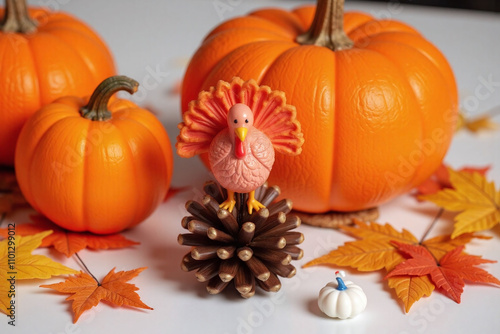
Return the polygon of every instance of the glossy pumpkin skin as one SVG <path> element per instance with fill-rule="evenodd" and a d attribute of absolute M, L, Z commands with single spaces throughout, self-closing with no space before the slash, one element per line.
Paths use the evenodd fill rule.
<path fill-rule="evenodd" d="M 308 212 L 353 211 L 376 206 L 412 189 L 427 178 L 440 164 L 449 146 L 454 130 L 458 105 L 455 79 L 448 63 L 440 51 L 412 28 L 402 22 L 375 19 L 367 14 L 350 12 L 344 14 L 344 31 L 354 42 L 354 48 L 335 52 L 322 46 L 300 45 L 294 41 L 297 36 L 307 31 L 314 17 L 315 6 L 305 6 L 289 12 L 281 9 L 264 9 L 223 23 L 210 32 L 192 59 L 186 72 L 182 90 L 182 110 L 186 112 L 189 101 L 195 99 L 199 91 L 207 89 L 219 80 L 230 80 L 234 75 L 246 80 L 251 79 L 286 93 L 287 102 L 297 107 L 297 117 L 301 124 L 305 141 L 302 154 L 296 157 L 277 156 L 269 182 L 280 186 L 284 196 L 293 200 L 295 209 Z"/>
<path fill-rule="evenodd" d="M 38 22 L 38 28 L 34 33 L 25 33 L 0 32 L 0 142 L 0 165 L 13 165 L 15 146 L 21 128 L 28 118 L 32 114 L 42 106 L 47 104 L 60 97 L 67 96 L 89 96 L 97 85 L 106 78 L 116 73 L 113 59 L 107 47 L 98 35 L 88 26 L 70 15 L 60 12 L 53 12 L 43 9 L 33 8 L 29 10 L 31 18 Z M 4 9 L 0 8 L 0 17 L 4 17 Z"/>
<path fill-rule="evenodd" d="M 162 125 L 153 114 L 126 100 L 116 100 L 110 103 L 108 108 L 112 113 L 111 119 L 104 121 L 93 121 L 82 117 L 78 110 L 87 103 L 83 99 L 75 97 L 63 97 L 44 107 L 33 115 L 25 125 L 20 135 L 16 153 L 15 166 L 17 178 L 21 189 L 28 202 L 38 211 L 62 227 L 74 231 L 88 231 L 100 234 L 114 233 L 136 225 L 149 216 L 165 197 L 169 187 L 173 168 L 173 159 L 169 139 Z"/>

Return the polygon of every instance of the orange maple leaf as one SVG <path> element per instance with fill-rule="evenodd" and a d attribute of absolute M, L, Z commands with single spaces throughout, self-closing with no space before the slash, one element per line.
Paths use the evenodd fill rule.
<path fill-rule="evenodd" d="M 426 180 L 417 187 L 417 196 L 424 195 L 434 194 L 441 190 L 446 189 L 453 189 L 453 185 L 451 184 L 450 179 L 449 167 L 445 164 L 441 164 L 435 172 Z M 466 172 L 471 174 L 476 172 L 484 176 L 489 170 L 492 166 L 478 167 L 467 166 L 457 170 L 461 172 Z"/>
<path fill-rule="evenodd" d="M 127 271 L 122 271 L 115 273 L 113 268 L 104 278 L 101 283 L 86 273 L 82 272 L 77 275 L 71 276 L 63 282 L 47 285 L 41 285 L 40 287 L 53 289 L 59 292 L 73 294 L 65 300 L 73 300 L 72 307 L 75 316 L 74 323 L 76 323 L 83 312 L 99 304 L 102 299 L 118 306 L 125 305 L 140 308 L 154 310 L 141 301 L 140 297 L 135 291 L 140 290 L 134 285 L 126 282 L 135 277 L 147 267 Z"/>
<path fill-rule="evenodd" d="M 341 229 L 362 240 L 348 242 L 327 254 L 323 256 L 306 263 L 303 267 L 326 264 L 331 265 L 350 266 L 361 271 L 371 271 L 385 268 L 389 270 L 399 263 L 403 261 L 404 257 L 398 252 L 396 247 L 390 241 L 397 240 L 404 242 L 413 244 L 418 243 L 418 239 L 412 234 L 406 230 L 398 232 L 389 224 L 382 225 L 374 222 L 370 223 L 354 220 L 356 227 L 342 226 Z"/>
<path fill-rule="evenodd" d="M 112 249 L 123 248 L 139 244 L 139 243 L 128 239 L 119 234 L 105 235 L 97 235 L 86 232 L 74 232 L 68 231 L 56 225 L 42 215 L 32 215 L 30 217 L 33 223 L 16 224 L 16 234 L 22 236 L 33 235 L 45 231 L 52 230 L 53 233 L 44 238 L 40 247 L 49 247 L 53 246 L 57 251 L 64 254 L 68 257 L 85 248 L 97 250 L 100 249 Z M 7 229 L 0 229 L 0 235 L 6 237 L 8 232 Z"/>
<path fill-rule="evenodd" d="M 399 250 L 411 258 L 396 266 L 385 278 L 397 276 L 415 276 L 420 277 L 429 275 L 432 282 L 449 297 L 456 302 L 460 304 L 462 291 L 465 284 L 464 280 L 475 282 L 492 283 L 500 285 L 500 281 L 486 271 L 475 266 L 485 263 L 493 263 L 497 262 L 480 258 L 482 257 L 470 255 L 463 253 L 464 246 L 460 246 L 448 252 L 438 262 L 433 256 L 425 247 L 418 245 L 411 245 L 394 241 Z"/>

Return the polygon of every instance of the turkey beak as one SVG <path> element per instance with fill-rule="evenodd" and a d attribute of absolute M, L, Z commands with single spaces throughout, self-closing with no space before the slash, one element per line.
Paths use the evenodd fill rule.
<path fill-rule="evenodd" d="M 244 141 L 246 137 L 248 132 L 248 128 L 240 127 L 235 129 L 235 132 L 237 136 L 241 141 L 241 142 L 245 142 Z"/>

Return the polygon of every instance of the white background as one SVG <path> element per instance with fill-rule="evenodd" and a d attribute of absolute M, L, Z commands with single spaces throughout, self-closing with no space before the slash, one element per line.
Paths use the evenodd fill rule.
<path fill-rule="evenodd" d="M 206 293 L 204 285 L 197 282 L 193 273 L 182 272 L 178 266 L 187 249 L 176 244 L 177 235 L 183 232 L 179 222 L 185 214 L 184 203 L 195 196 L 209 175 L 197 159 L 176 159 L 172 185 L 192 187 L 163 204 L 145 223 L 123 234 L 142 244 L 128 249 L 105 251 L 82 250 L 79 254 L 95 276 L 102 279 L 110 269 L 129 270 L 144 266 L 150 267 L 131 282 L 139 286 L 141 299 L 155 310 L 149 311 L 114 307 L 103 303 L 83 315 L 77 324 L 73 324 L 70 303 L 64 300 L 67 296 L 40 289 L 37 285 L 59 282 L 61 277 L 45 281 L 18 281 L 16 328 L 8 327 L 6 317 L 0 317 L 0 333 L 324 333 L 498 333 L 500 329 L 500 288 L 475 284 L 466 284 L 460 306 L 437 292 L 415 303 L 409 314 L 404 313 L 402 306 L 384 280 L 382 272 L 364 273 L 346 269 L 348 279 L 363 287 L 368 297 L 368 305 L 364 313 L 354 319 L 341 321 L 322 316 L 316 304 L 317 294 L 323 286 L 334 278 L 334 269 L 324 267 L 301 269 L 302 264 L 337 247 L 351 238 L 337 231 L 303 226 L 299 228 L 306 238 L 302 246 L 306 256 L 295 264 L 298 270 L 294 278 L 283 281 L 283 288 L 276 296 L 260 293 L 246 301 L 232 292 L 212 297 Z M 297 1 L 218 0 L 231 9 L 221 13 L 216 10 L 217 1 L 174 0 L 164 1 L 132 1 L 34 0 L 28 2 L 70 12 L 96 29 L 107 42 L 115 57 L 120 74 L 131 76 L 140 82 L 150 79 L 151 71 L 159 73 L 156 89 L 149 91 L 141 90 L 135 98 L 136 102 L 155 111 L 165 125 L 173 144 L 177 133 L 176 125 L 180 120 L 179 96 L 172 93 L 173 88 L 181 79 L 188 59 L 194 52 L 205 34 L 222 20 L 270 5 L 291 8 L 305 2 Z M 380 17 L 389 17 L 404 21 L 412 25 L 442 50 L 455 71 L 462 105 L 468 115 L 475 115 L 500 106 L 500 15 L 459 10 L 354 2 L 348 2 L 345 8 L 361 10 Z M 492 165 L 489 178 L 500 184 L 500 131 L 474 135 L 461 131 L 455 137 L 446 160 L 452 167 Z M 389 222 L 398 229 L 406 228 L 420 238 L 439 209 L 428 203 L 417 203 L 412 196 L 404 196 L 380 207 L 380 223 Z M 494 239 L 473 241 L 466 247 L 469 253 L 500 261 L 500 231 L 498 227 L 486 233 Z M 451 232 L 453 215 L 446 214 L 432 231 L 430 236 Z M 71 267 L 80 269 L 76 261 L 46 250 L 39 251 Z M 489 78 L 496 83 L 490 96 L 480 99 L 476 91 L 487 92 L 480 81 Z M 500 263 L 482 267 L 500 278 Z M 17 222 L 26 221 L 28 212 L 21 212 L 8 218 Z"/>

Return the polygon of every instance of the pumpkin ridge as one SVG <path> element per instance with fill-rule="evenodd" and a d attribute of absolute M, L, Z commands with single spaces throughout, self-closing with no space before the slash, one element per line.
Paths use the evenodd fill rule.
<path fill-rule="evenodd" d="M 255 10 L 247 15 L 250 16 L 259 17 L 266 20 L 266 21 L 270 21 L 281 27 L 285 31 L 287 31 L 296 36 L 302 32 L 303 32 L 301 21 L 297 16 L 289 11 L 285 10 L 281 8 L 267 8 L 265 9 Z M 271 21 L 270 17 L 272 17 L 274 21 Z M 284 21 L 283 18 L 287 18 Z"/>
<path fill-rule="evenodd" d="M 344 29 L 345 33 L 349 36 L 349 34 L 353 31 L 357 29 L 365 23 L 376 18 L 372 17 L 374 16 L 358 11 L 346 11 L 344 15 Z M 347 25 L 351 15 L 354 16 L 364 16 L 369 17 L 369 19 L 364 21 L 360 21 L 359 23 L 347 28 L 347 30 L 345 26 Z"/>
<path fill-rule="evenodd" d="M 445 97 L 451 99 L 453 94 L 452 91 L 448 85 L 449 82 L 443 72 L 439 70 L 438 64 L 435 61 L 429 54 L 411 44 L 402 43 L 397 40 L 393 41 L 389 39 L 385 39 L 380 41 L 376 40 L 373 43 L 388 44 L 396 44 L 403 48 L 410 50 L 421 56 L 429 62 L 428 66 L 432 66 L 434 70 L 431 72 L 439 76 L 447 87 Z M 426 155 L 424 151 L 423 145 L 418 148 L 419 152 L 422 157 L 418 165 L 414 166 L 415 171 L 406 190 L 402 189 L 401 194 L 419 185 L 424 180 L 419 180 L 421 172 L 425 165 Z M 424 115 L 425 109 L 419 108 L 420 110 L 419 116 L 421 120 L 420 125 L 421 132 L 420 141 L 421 143 L 430 138 L 429 137 L 430 133 L 425 136 L 428 126 Z M 375 49 L 369 49 L 374 51 L 391 60 L 394 58 L 390 55 L 385 54 Z M 417 92 L 410 83 L 414 97 L 416 101 L 420 101 Z M 399 72 L 404 73 L 403 68 L 396 62 L 391 61 L 392 64 L 398 68 L 403 69 Z M 406 32 L 389 32 L 392 34 L 397 34 L 401 33 L 406 34 Z M 422 40 L 427 41 L 423 36 L 418 35 Z M 443 125 L 439 127 L 444 130 Z"/>
<path fill-rule="evenodd" d="M 72 26 L 66 26 L 64 25 L 58 26 L 47 25 L 42 29 L 44 33 L 48 33 L 61 39 L 63 39 L 62 37 L 55 34 L 52 32 L 59 30 L 64 30 L 68 32 L 68 33 L 77 34 L 88 40 L 100 50 L 104 52 L 109 53 L 106 49 L 106 45 L 99 40 L 95 34 L 91 34 L 90 31 L 83 30 L 78 27 Z"/>
<path fill-rule="evenodd" d="M 38 79 L 42 77 L 42 72 L 38 63 L 37 58 L 34 53 L 32 45 L 32 39 L 30 38 L 31 39 L 26 39 L 27 43 L 27 47 L 31 56 L 32 61 L 36 74 L 36 80 L 33 80 L 36 82 L 38 94 L 38 104 L 39 108 L 44 105 L 43 104 L 43 95 L 42 88 L 40 83 L 40 79 Z"/>
<path fill-rule="evenodd" d="M 87 198 L 86 194 L 89 193 L 87 188 L 91 185 L 87 181 L 87 174 L 88 169 L 89 159 L 88 160 L 89 155 L 87 154 L 83 159 L 82 177 L 81 175 L 82 183 L 81 196 L 82 200 L 81 202 L 82 206 L 81 211 L 81 221 L 75 223 L 77 224 L 76 230 L 81 231 L 89 231 L 94 232 L 90 229 L 88 215 L 88 211 L 85 209 L 88 207 Z M 88 137 L 89 130 L 92 121 L 88 121 L 86 125 L 84 138 Z M 87 147 L 88 143 L 88 140 L 85 140 L 85 146 L 82 152 L 86 152 Z"/>
<path fill-rule="evenodd" d="M 126 139 L 126 137 L 122 129 L 116 126 L 117 133 L 121 136 L 120 141 L 126 144 L 121 147 L 126 147 L 129 155 L 129 157 L 132 161 L 131 165 L 132 167 L 132 172 L 134 183 L 134 192 L 140 199 L 143 195 L 138 193 L 139 188 L 137 180 L 140 179 L 137 177 L 138 173 L 137 160 L 130 145 L 130 141 Z M 134 226 L 131 222 L 136 221 L 139 214 L 139 207 L 138 205 L 134 207 L 134 212 L 132 217 L 128 217 L 130 221 L 125 224 L 131 227 Z M 145 132 L 149 133 L 149 129 L 143 126 Z M 135 120 L 130 120 L 134 123 L 141 124 Z M 127 118 L 121 121 L 129 121 Z M 114 125 L 112 121 L 110 123 Z M 164 169 L 167 170 L 167 168 Z"/>
<path fill-rule="evenodd" d="M 37 168 L 37 166 L 34 166 L 34 160 L 35 154 L 39 149 L 39 147 L 50 131 L 58 124 L 64 121 L 64 119 L 59 119 L 48 127 L 43 134 L 39 139 L 31 152 L 29 152 L 30 156 L 29 167 L 29 175 L 33 174 L 32 171 L 34 167 Z M 34 182 L 33 178 L 29 178 L 29 183 L 25 189 L 22 189 L 23 194 L 25 192 L 29 193 L 29 197 L 31 200 L 30 204 L 38 211 L 39 207 L 35 198 L 32 193 L 31 189 L 34 189 L 33 182 Z"/>
<path fill-rule="evenodd" d="M 79 66 L 79 71 L 83 69 L 88 73 L 89 77 L 95 80 L 96 76 L 89 65 L 89 62 L 83 57 L 81 53 L 76 50 L 72 45 L 61 37 L 56 34 L 51 33 L 48 31 L 45 32 L 56 39 L 66 46 L 72 53 L 76 55 L 76 59 L 77 57 L 81 62 L 83 66 Z M 79 77 L 78 80 L 80 79 Z"/>
<path fill-rule="evenodd" d="M 382 33 L 393 33 L 406 32 L 406 33 L 418 36 L 422 36 L 418 31 L 406 24 L 400 21 L 396 20 L 379 20 L 373 17 L 373 19 L 362 24 L 357 27 L 358 28 L 350 30 L 349 36 L 355 43 L 357 45 L 365 43 L 369 43 L 371 39 Z M 373 26 L 376 28 L 376 31 L 371 32 L 369 28 L 371 24 Z"/>
<path fill-rule="evenodd" d="M 216 65 L 208 74 L 205 81 L 201 87 L 207 87 L 207 81 L 211 81 L 210 79 L 214 76 L 214 72 L 217 72 L 221 68 L 233 68 L 233 64 L 245 61 L 245 64 L 251 64 L 254 62 L 253 57 L 255 52 L 262 51 L 258 58 L 266 57 L 266 63 L 264 64 L 267 68 L 260 69 L 260 78 L 256 76 L 251 78 L 242 78 L 245 80 L 254 79 L 259 85 L 263 78 L 272 66 L 272 65 L 280 55 L 298 46 L 293 41 L 287 42 L 285 41 L 281 42 L 266 40 L 268 41 L 256 41 L 238 47 L 222 58 L 220 62 L 224 62 L 224 66 Z M 270 62 L 271 56 L 266 49 L 266 44 L 272 48 L 277 44 L 282 44 L 284 49 L 288 44 L 292 44 L 287 50 L 280 50 L 275 57 L 274 53 L 271 55 L 275 58 Z M 237 54 L 242 52 L 248 48 L 250 53 L 241 54 L 239 58 L 235 58 Z M 257 72 L 254 67 L 252 69 L 253 74 Z M 242 65 L 243 69 L 246 66 Z M 230 77 L 225 79 L 231 79 Z"/>
<path fill-rule="evenodd" d="M 404 193 L 416 186 L 415 181 L 419 176 L 423 166 L 425 162 L 425 155 L 423 151 L 423 147 L 422 146 L 415 148 L 415 150 L 419 149 L 419 153 L 422 157 L 417 165 L 413 166 L 414 172 L 406 188 L 401 188 L 400 194 Z M 422 108 L 419 108 L 420 130 L 420 136 L 415 140 L 420 140 L 420 142 L 423 142 L 425 138 L 424 135 L 426 132 L 426 123 L 424 117 Z M 400 70 L 399 72 L 404 73 L 404 69 L 396 62 L 392 61 L 392 58 L 383 53 L 376 49 L 368 49 L 375 52 L 388 59 L 393 66 Z M 419 104 L 419 99 L 417 93 L 412 85 L 410 83 L 411 92 L 414 97 L 415 101 Z M 403 43 L 393 42 L 407 48 L 418 52 L 419 50 L 408 45 Z M 385 41 L 383 42 L 375 42 L 378 43 L 392 43 L 389 41 Z M 409 78 L 405 74 L 406 81 L 410 82 Z M 442 73 L 436 68 L 436 72 L 438 72 L 442 77 Z"/>
<path fill-rule="evenodd" d="M 337 75 L 337 70 L 339 67 L 340 59 L 334 51 L 333 53 L 335 64 L 335 73 L 333 73 L 335 85 L 333 92 L 334 103 L 333 104 L 334 110 L 332 111 L 334 116 L 333 119 L 333 142 L 331 158 L 331 164 L 332 168 L 330 172 L 330 187 L 329 185 L 330 193 L 327 202 L 329 208 L 335 205 L 336 198 L 335 194 L 336 192 L 330 190 L 334 188 L 334 184 L 336 181 L 335 174 L 337 171 L 336 165 L 337 165 L 336 153 L 338 152 L 339 140 L 338 141 L 339 125 L 337 119 L 337 114 L 340 107 L 339 99 L 337 97 L 337 87 L 339 87 L 339 75 Z"/>
<path fill-rule="evenodd" d="M 199 92 L 203 90 L 203 85 L 207 77 L 226 55 L 234 50 L 233 44 L 240 46 L 259 41 L 291 41 L 290 39 L 266 30 L 259 30 L 259 35 L 248 42 L 240 43 L 240 41 L 234 42 L 234 32 L 238 30 L 238 34 L 245 33 L 252 36 L 253 29 L 247 28 L 239 28 L 228 32 L 224 30 L 217 34 L 202 42 L 198 49 L 191 59 L 191 61 L 185 72 L 182 88 L 181 107 L 183 112 L 191 100 L 195 100 Z M 197 65 L 202 64 L 204 56 L 208 53 L 214 53 L 210 50 L 216 47 L 212 43 L 217 44 L 221 39 L 232 46 L 226 50 L 224 50 L 224 54 L 222 54 L 219 49 L 216 53 L 216 57 L 210 56 L 210 60 L 215 59 L 208 69 L 203 68 L 203 73 L 201 76 L 204 79 L 200 79 L 200 74 Z M 192 96 L 187 96 L 189 92 L 193 92 Z M 228 81 L 233 77 L 231 76 Z"/>
<path fill-rule="evenodd" d="M 86 36 L 99 46 L 99 50 L 101 51 L 101 55 L 106 54 L 108 61 L 114 65 L 111 53 L 106 44 L 97 33 L 90 27 L 86 25 L 75 17 L 61 12 L 56 13 L 50 13 L 50 20 L 47 20 L 43 25 L 39 27 L 38 31 L 42 32 L 46 30 L 58 29 L 62 29 L 67 30 L 73 32 L 78 32 Z"/>
<path fill-rule="evenodd" d="M 128 117 L 122 121 L 132 122 L 138 125 L 143 128 L 145 132 L 149 134 L 154 140 L 154 142 L 158 145 L 158 149 L 162 151 L 162 145 L 159 137 L 153 134 L 155 129 L 150 127 L 146 125 L 146 122 L 141 122 L 137 119 Z M 168 161 L 162 159 L 163 166 L 165 171 L 166 171 L 165 175 L 167 175 L 166 181 L 167 185 L 166 189 L 168 189 L 170 185 L 171 181 L 171 175 L 169 178 L 168 173 Z M 137 107 L 136 110 L 132 109 L 128 109 L 130 113 L 138 112 L 140 113 L 144 113 L 143 109 Z M 119 110 L 112 110 L 112 114 L 114 115 Z M 164 153 L 171 153 L 171 149 L 171 147 L 168 151 Z M 161 201 L 163 199 L 158 197 L 157 201 Z M 152 116 L 155 117 L 157 116 Z"/>
<path fill-rule="evenodd" d="M 440 76 L 443 77 L 448 87 L 449 92 L 452 93 L 456 88 L 456 84 L 451 86 L 449 81 L 441 69 L 442 65 L 438 63 L 439 59 L 437 59 L 425 49 L 416 47 L 414 44 L 404 43 L 398 40 L 392 40 L 393 35 L 396 34 L 396 36 L 409 35 L 419 38 L 421 42 L 430 48 L 432 48 L 436 51 L 438 51 L 436 47 L 429 41 L 423 36 L 419 34 L 411 34 L 410 32 L 402 31 L 387 31 L 378 34 L 375 38 L 384 36 L 391 37 L 387 39 L 389 40 L 384 39 L 381 41 L 376 41 L 379 42 L 386 41 L 388 42 L 401 44 L 414 49 L 427 58 L 435 67 L 438 71 Z M 454 77 L 452 72 L 450 70 L 450 74 Z M 438 55 L 442 57 L 442 54 Z"/>
<path fill-rule="evenodd" d="M 202 42 L 202 43 L 213 36 L 220 33 L 224 31 L 228 31 L 234 29 L 239 29 L 243 28 L 246 29 L 259 30 L 277 34 L 283 37 L 292 39 L 296 37 L 292 33 L 288 32 L 279 25 L 271 21 L 261 17 L 257 16 L 239 16 L 241 17 L 236 17 L 222 23 L 211 30 L 205 37 Z M 239 21 L 243 21 L 246 20 L 254 20 L 260 23 L 264 22 L 274 28 L 278 31 L 267 29 L 268 27 L 253 26 L 248 22 L 243 22 L 238 25 Z M 282 32 L 277 32 L 280 30 Z M 242 24 L 247 23 L 249 24 Z M 234 26 L 231 25 L 234 24 Z"/>

